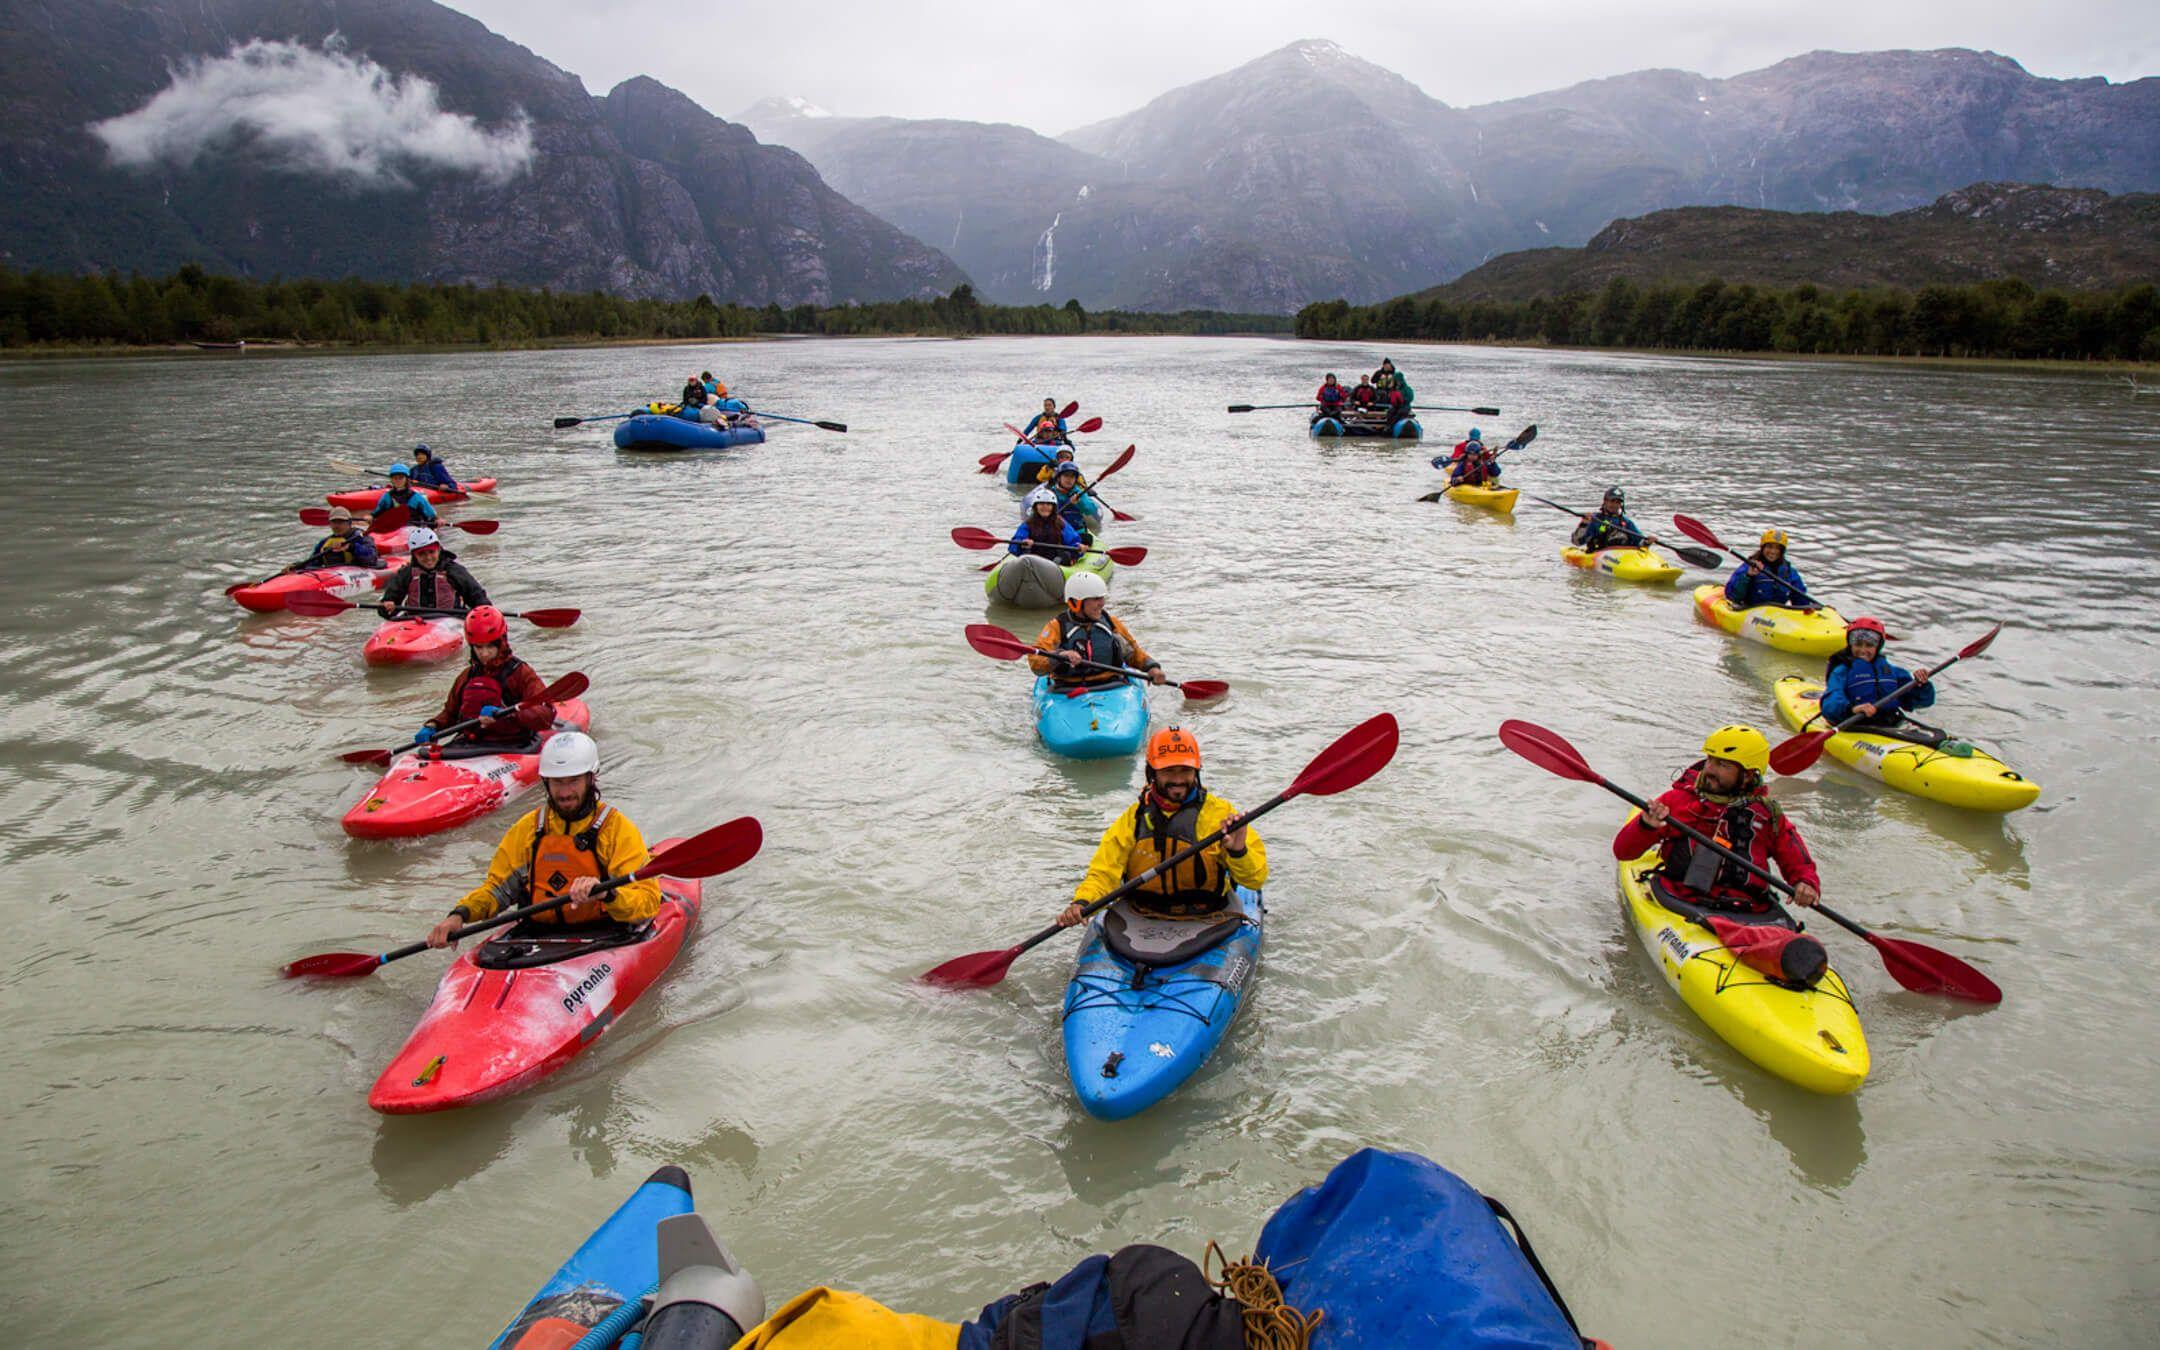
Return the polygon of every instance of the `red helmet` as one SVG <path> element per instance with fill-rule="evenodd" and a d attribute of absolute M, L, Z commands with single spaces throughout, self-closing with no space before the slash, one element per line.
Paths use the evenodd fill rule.
<path fill-rule="evenodd" d="M 1898 640 L 1895 636 L 1888 634 L 1883 624 L 1879 619 L 1869 616 L 1861 616 L 1850 621 L 1846 626 L 1849 641 L 1850 635 L 1857 632 L 1873 632 L 1881 641 Z"/>
<path fill-rule="evenodd" d="M 504 641 L 507 627 L 503 613 L 496 606 L 484 605 L 475 608 L 467 615 L 464 631 L 467 642 L 472 645 Z"/>

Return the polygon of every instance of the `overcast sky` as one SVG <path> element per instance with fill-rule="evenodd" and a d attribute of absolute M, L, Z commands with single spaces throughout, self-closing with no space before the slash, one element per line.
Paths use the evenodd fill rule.
<path fill-rule="evenodd" d="M 635 74 L 651 74 L 726 118 L 766 95 L 800 95 L 843 115 L 890 115 L 1016 122 L 1052 135 L 1131 110 L 1171 88 L 1213 75 L 1300 38 L 1327 38 L 1414 81 L 1433 97 L 1460 106 L 1533 93 L 1589 79 L 1657 66 L 1727 77 L 1809 50 L 1969 47 L 2010 55 L 2036 74 L 2054 77 L 2099 75 L 2122 81 L 2160 73 L 2160 7 L 2148 0 L 1769 0 L 1480 0 L 1361 0 L 1062 0 L 797 0 L 703 3 L 680 0 L 446 0 L 582 79 L 596 94 Z"/>

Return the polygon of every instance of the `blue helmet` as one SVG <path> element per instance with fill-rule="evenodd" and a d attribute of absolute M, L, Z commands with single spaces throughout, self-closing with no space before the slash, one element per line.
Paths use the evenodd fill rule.
<path fill-rule="evenodd" d="M 412 453 L 417 456 L 423 454 L 432 455 L 432 451 L 428 445 L 422 443 L 415 446 Z"/>
<path fill-rule="evenodd" d="M 1481 431 L 1477 428 L 1472 428 L 1469 432 L 1468 439 L 1472 441 L 1481 441 Z"/>
<path fill-rule="evenodd" d="M 387 472 L 389 476 L 410 476 L 410 469 L 408 465 L 402 462 L 391 464 Z"/>

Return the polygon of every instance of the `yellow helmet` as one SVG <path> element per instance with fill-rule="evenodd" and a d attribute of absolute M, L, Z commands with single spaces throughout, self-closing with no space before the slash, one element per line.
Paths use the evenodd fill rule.
<path fill-rule="evenodd" d="M 1771 528 L 1764 531 L 1759 542 L 1759 547 L 1774 544 L 1781 547 L 1789 547 L 1788 533 L 1780 529 Z"/>
<path fill-rule="evenodd" d="M 1763 733 L 1751 726 L 1732 724 L 1718 728 L 1707 737 L 1702 746 L 1703 752 L 1709 756 L 1732 761 L 1751 771 L 1762 772 L 1769 764 L 1769 743 Z"/>

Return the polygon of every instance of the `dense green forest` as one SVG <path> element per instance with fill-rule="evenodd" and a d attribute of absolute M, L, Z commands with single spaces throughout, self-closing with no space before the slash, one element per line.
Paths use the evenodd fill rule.
<path fill-rule="evenodd" d="M 252 340 L 393 345 L 479 344 L 509 346 L 580 340 L 744 337 L 759 334 L 1010 334 L 1151 333 L 1216 334 L 1290 331 L 1288 317 L 1195 311 L 1176 314 L 1085 312 L 1077 302 L 1023 307 L 984 305 L 966 284 L 941 298 L 831 307 L 751 308 L 709 300 L 668 301 L 489 287 L 387 283 L 358 280 L 255 280 L 213 275 L 191 264 L 164 278 L 0 270 L 0 348 Z"/>
<path fill-rule="evenodd" d="M 2020 280 L 2003 280 L 1968 286 L 1830 291 L 1809 284 L 1783 289 L 1721 283 L 1643 286 L 1618 277 L 1596 292 L 1575 292 L 1514 302 L 1398 299 L 1362 308 L 1339 301 L 1306 305 L 1295 318 L 1298 337 L 1327 339 L 1420 339 L 1659 349 L 1813 354 L 2128 360 L 2160 361 L 2160 292 L 2150 283 L 2111 292 L 2038 291 Z"/>

